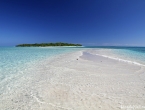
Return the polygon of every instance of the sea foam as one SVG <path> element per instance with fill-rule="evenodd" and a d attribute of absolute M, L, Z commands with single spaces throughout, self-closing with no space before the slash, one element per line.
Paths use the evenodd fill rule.
<path fill-rule="evenodd" d="M 128 63 L 137 65 L 141 66 L 145 66 L 145 65 L 142 64 L 137 62 L 123 59 L 117 57 L 113 57 L 105 55 L 96 54 L 96 55 L 100 56 L 111 59 L 119 61 Z"/>

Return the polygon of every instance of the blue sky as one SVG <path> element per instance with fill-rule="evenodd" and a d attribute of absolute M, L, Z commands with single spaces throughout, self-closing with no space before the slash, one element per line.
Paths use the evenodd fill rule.
<path fill-rule="evenodd" d="M 12 46 L 17 44 L 26 43 L 31 43 L 54 42 L 61 42 L 76 43 L 80 43 L 84 45 L 106 45 L 132 46 L 145 46 L 145 0 L 0 0 L 0 46 Z"/>

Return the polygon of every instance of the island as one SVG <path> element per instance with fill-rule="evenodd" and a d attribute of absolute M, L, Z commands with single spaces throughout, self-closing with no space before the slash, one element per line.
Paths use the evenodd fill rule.
<path fill-rule="evenodd" d="M 81 44 L 77 44 L 67 43 L 58 42 L 56 43 L 42 43 L 28 44 L 19 44 L 15 46 L 17 47 L 42 47 L 55 46 L 83 46 Z"/>

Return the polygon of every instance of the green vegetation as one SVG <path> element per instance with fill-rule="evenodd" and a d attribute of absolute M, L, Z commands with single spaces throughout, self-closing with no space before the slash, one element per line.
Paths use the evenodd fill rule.
<path fill-rule="evenodd" d="M 81 44 L 77 44 L 67 43 L 58 42 L 56 43 L 42 43 L 38 44 L 40 43 L 30 44 L 21 44 L 15 46 L 17 47 L 42 47 L 55 46 L 83 46 Z"/>

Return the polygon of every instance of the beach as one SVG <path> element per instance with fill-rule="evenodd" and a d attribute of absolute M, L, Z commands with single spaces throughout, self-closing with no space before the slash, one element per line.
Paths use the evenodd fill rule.
<path fill-rule="evenodd" d="M 41 60 L 38 64 L 32 66 L 36 66 L 28 71 L 32 74 L 26 74 L 20 77 L 16 80 L 9 84 L 10 90 L 3 93 L 0 97 L 0 109 L 5 110 L 129 110 L 133 110 L 133 108 L 137 109 L 137 106 L 141 110 L 145 110 L 145 70 L 144 66 L 109 58 L 103 56 L 97 55 L 98 53 L 91 49 L 87 49 L 85 50 L 81 50 L 60 55 L 54 58 L 50 59 Z"/>

